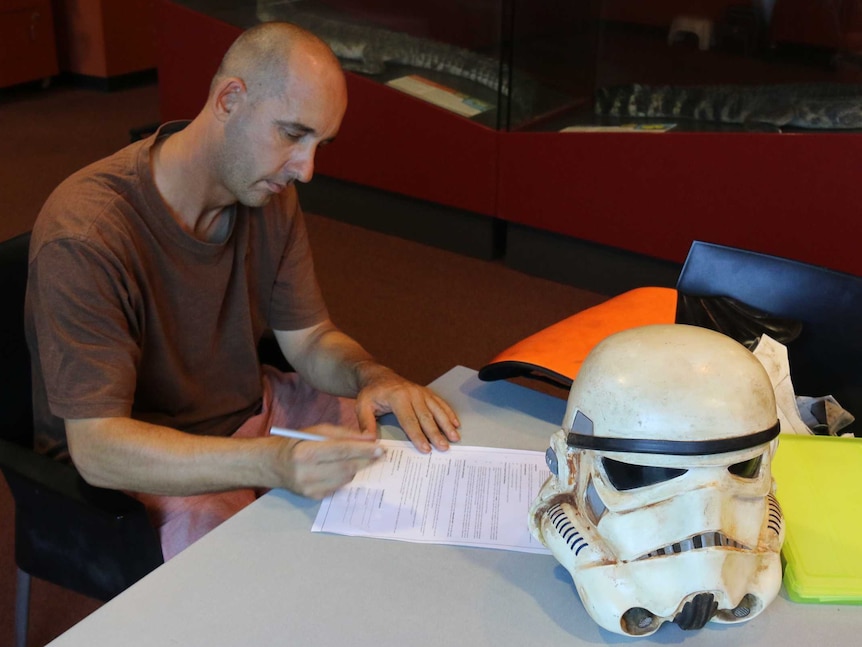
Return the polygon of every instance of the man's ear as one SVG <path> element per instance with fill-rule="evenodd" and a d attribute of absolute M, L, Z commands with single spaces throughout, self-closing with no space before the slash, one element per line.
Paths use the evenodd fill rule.
<path fill-rule="evenodd" d="M 233 113 L 245 98 L 247 94 L 246 87 L 243 81 L 239 78 L 231 77 L 223 80 L 218 84 L 214 90 L 212 108 L 217 118 L 223 120 Z"/>

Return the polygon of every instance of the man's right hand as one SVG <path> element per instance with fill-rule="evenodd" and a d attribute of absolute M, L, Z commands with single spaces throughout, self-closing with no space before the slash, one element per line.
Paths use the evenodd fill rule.
<path fill-rule="evenodd" d="M 295 493 L 315 499 L 322 499 L 351 481 L 356 473 L 380 459 L 385 453 L 378 443 L 365 439 L 357 432 L 345 436 L 343 430 L 333 425 L 319 425 L 303 430 L 330 438 L 331 440 L 315 441 L 280 438 L 283 447 L 279 454 L 279 461 L 284 470 L 283 487 Z"/>

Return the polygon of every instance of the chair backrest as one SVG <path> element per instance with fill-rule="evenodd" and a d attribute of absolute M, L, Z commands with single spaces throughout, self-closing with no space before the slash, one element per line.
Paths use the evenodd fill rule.
<path fill-rule="evenodd" d="M 24 305 L 28 268 L 28 253 L 30 234 L 26 233 L 0 243 L 0 320 L 0 438 L 32 448 L 33 434 L 30 360 L 24 332 Z"/>
<path fill-rule="evenodd" d="M 0 293 L 3 303 L 0 309 L 0 451 L 0 466 L 15 501 L 15 542 L 16 564 L 26 573 L 101 600 L 108 600 L 164 562 L 158 536 L 150 523 L 143 504 L 122 492 L 92 487 L 83 480 L 72 465 L 57 462 L 34 452 L 30 361 L 24 330 L 24 302 L 27 282 L 29 233 L 0 243 Z"/>
<path fill-rule="evenodd" d="M 858 434 L 862 424 L 862 278 L 797 261 L 703 242 L 694 241 L 678 280 L 677 288 L 680 293 L 698 296 L 727 296 L 776 316 L 794 319 L 803 325 L 799 338 L 787 344 L 792 379 L 796 395 L 816 396 L 833 395 L 843 407 L 860 419 L 847 430 Z"/>

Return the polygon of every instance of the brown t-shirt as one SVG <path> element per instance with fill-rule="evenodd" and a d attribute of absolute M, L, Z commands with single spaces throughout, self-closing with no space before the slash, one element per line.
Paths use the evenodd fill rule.
<path fill-rule="evenodd" d="M 328 317 L 316 280 L 303 217 L 292 185 L 262 208 L 237 207 L 226 242 L 218 244 L 202 242 L 184 231 L 174 220 L 156 188 L 150 165 L 150 150 L 156 138 L 176 131 L 182 125 L 169 124 L 153 137 L 134 144 L 72 175 L 52 193 L 39 215 L 32 234 L 26 312 L 26 328 L 32 359 L 37 450 L 62 458 L 67 456 L 63 419 L 125 416 L 197 434 L 229 435 L 258 409 L 262 393 L 256 344 L 267 327 L 289 331 L 315 325 Z"/>

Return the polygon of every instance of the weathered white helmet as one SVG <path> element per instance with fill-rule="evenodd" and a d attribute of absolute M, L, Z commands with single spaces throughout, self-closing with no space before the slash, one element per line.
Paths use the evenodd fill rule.
<path fill-rule="evenodd" d="M 773 388 L 765 370 L 751 352 L 727 336 L 702 328 L 684 325 L 656 325 L 632 329 L 608 337 L 590 352 L 571 388 L 562 429 L 552 436 L 547 458 L 552 473 L 532 505 L 529 518 L 531 531 L 570 573 L 586 610 L 599 625 L 613 632 L 635 636 L 650 635 L 668 620 L 685 629 L 701 629 L 708 621 L 735 623 L 757 616 L 777 595 L 781 582 L 780 552 L 784 535 L 783 517 L 774 493 L 771 465 L 779 431 Z"/>

